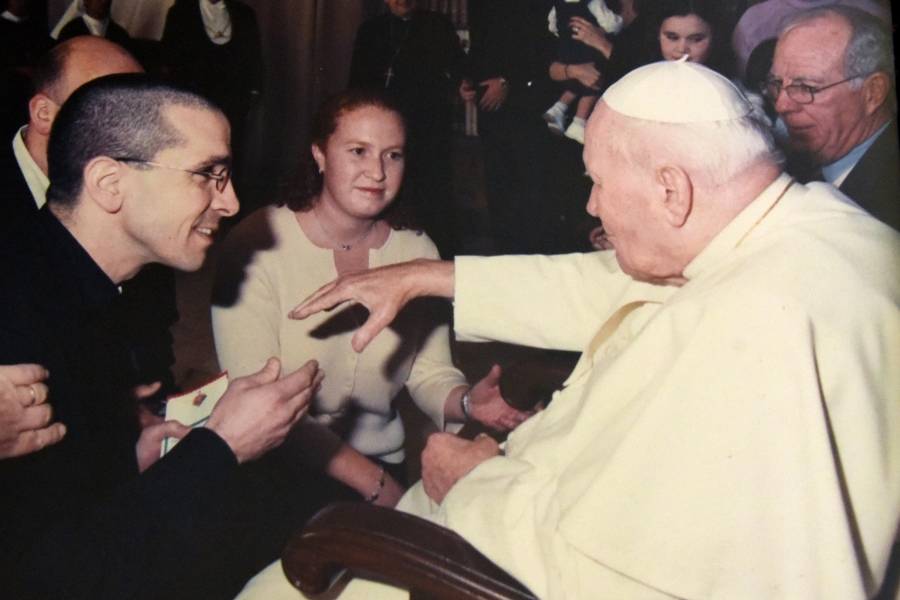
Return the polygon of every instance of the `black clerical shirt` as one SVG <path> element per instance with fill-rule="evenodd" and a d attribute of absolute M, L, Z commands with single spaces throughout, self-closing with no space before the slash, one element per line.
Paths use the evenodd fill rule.
<path fill-rule="evenodd" d="M 114 310 L 120 317 L 119 328 L 122 342 L 129 345 L 121 351 L 127 355 L 136 374 L 136 383 L 147 384 L 158 382 L 162 384 L 159 392 L 149 399 L 156 409 L 165 397 L 178 391 L 171 370 L 174 363 L 173 342 L 170 328 L 178 319 L 175 294 L 175 276 L 171 268 L 158 264 L 152 264 L 144 267 L 136 276 L 121 285 L 123 293 L 114 301 Z M 7 236 L 6 230 L 19 228 L 18 221 L 38 211 L 37 204 L 14 154 L 12 144 L 0 141 L 0 237 Z"/>
<path fill-rule="evenodd" d="M 55 597 L 110 598 L 149 597 L 177 567 L 192 547 L 190 527 L 219 493 L 238 464 L 225 442 L 209 429 L 192 432 L 175 450 L 139 477 L 135 451 L 140 429 L 130 391 L 135 381 L 129 353 L 117 334 L 116 305 L 120 296 L 118 288 L 46 207 L 0 238 L 0 364 L 40 363 L 49 369 L 48 389 L 55 418 L 69 429 L 61 443 L 23 457 L 0 461 L 0 598 Z"/>
<path fill-rule="evenodd" d="M 359 495 L 322 474 L 309 473 L 299 468 L 287 444 L 240 468 L 230 447 L 214 432 L 203 427 L 190 432 L 171 452 L 138 475 L 135 449 L 139 428 L 131 391 L 137 376 L 128 333 L 122 334 L 123 316 L 140 321 L 142 314 L 123 304 L 118 288 L 46 206 L 0 236 L 0 364 L 34 362 L 48 367 L 49 400 L 56 418 L 69 428 L 62 442 L 30 455 L 0 461 L 0 598 L 182 599 L 231 600 L 251 576 L 277 558 L 289 535 L 326 503 Z"/>

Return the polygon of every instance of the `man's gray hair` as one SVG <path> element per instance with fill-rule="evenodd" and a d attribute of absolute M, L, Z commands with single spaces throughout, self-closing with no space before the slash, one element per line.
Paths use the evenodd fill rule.
<path fill-rule="evenodd" d="M 888 25 L 877 17 L 854 7 L 838 5 L 831 5 L 805 10 L 788 19 L 782 24 L 781 35 L 793 28 L 824 17 L 836 15 L 847 21 L 851 28 L 851 37 L 844 55 L 843 76 L 848 79 L 855 77 L 861 78 L 850 82 L 852 89 L 858 89 L 862 84 L 862 78 L 877 72 L 883 72 L 890 78 L 892 90 L 894 86 L 894 61 L 892 35 Z"/>
<path fill-rule="evenodd" d="M 686 124 L 676 123 L 663 123 L 635 118 L 617 114 L 618 122 L 624 129 L 617 129 L 615 139 L 611 139 L 612 148 L 632 164 L 645 166 L 650 170 L 656 169 L 662 161 L 674 162 L 689 172 L 693 177 L 711 187 L 720 186 L 738 176 L 754 164 L 765 162 L 780 165 L 783 161 L 783 157 L 773 138 L 770 121 L 759 111 L 755 110 L 748 115 L 738 120 Z"/>

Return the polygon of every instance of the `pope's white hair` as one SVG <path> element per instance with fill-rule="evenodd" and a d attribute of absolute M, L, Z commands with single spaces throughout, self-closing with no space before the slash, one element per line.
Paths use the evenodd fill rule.
<path fill-rule="evenodd" d="M 685 170 L 696 184 L 717 187 L 733 179 L 752 166 L 759 163 L 782 164 L 783 158 L 774 141 L 769 120 L 759 109 L 737 120 L 700 123 L 663 123 L 630 117 L 617 113 L 615 131 L 608 141 L 612 149 L 632 164 L 642 166 L 652 172 L 665 163 L 675 164 Z"/>

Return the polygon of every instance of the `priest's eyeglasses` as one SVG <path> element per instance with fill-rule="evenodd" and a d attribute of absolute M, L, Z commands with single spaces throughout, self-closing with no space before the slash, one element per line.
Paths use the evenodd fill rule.
<path fill-rule="evenodd" d="M 830 84 L 820 87 L 816 87 L 805 84 L 797 83 L 785 86 L 781 80 L 771 79 L 762 83 L 762 91 L 772 102 L 776 102 L 782 90 L 785 91 L 790 99 L 799 104 L 812 104 L 815 100 L 815 94 L 844 83 L 868 76 L 866 75 L 858 75 Z"/>
<path fill-rule="evenodd" d="M 186 172 L 200 176 L 206 179 L 215 181 L 215 186 L 218 192 L 223 192 L 227 186 L 231 176 L 231 165 L 224 165 L 216 172 L 213 171 L 214 166 L 204 170 L 196 170 L 166 165 L 136 158 L 126 157 L 119 157 L 113 159 L 119 162 L 142 164 L 152 167 L 161 168 Z"/>

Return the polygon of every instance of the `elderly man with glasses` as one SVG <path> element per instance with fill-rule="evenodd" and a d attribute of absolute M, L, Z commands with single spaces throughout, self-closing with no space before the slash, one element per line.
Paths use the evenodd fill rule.
<path fill-rule="evenodd" d="M 898 145 L 893 57 L 890 32 L 881 21 L 861 11 L 849 7 L 833 6 L 804 12 L 787 23 L 778 40 L 772 68 L 765 88 L 789 134 L 794 172 L 802 178 L 820 177 L 838 188 L 874 216 L 900 231 L 900 151 Z"/>

